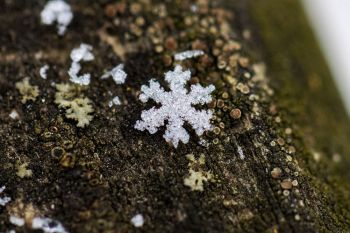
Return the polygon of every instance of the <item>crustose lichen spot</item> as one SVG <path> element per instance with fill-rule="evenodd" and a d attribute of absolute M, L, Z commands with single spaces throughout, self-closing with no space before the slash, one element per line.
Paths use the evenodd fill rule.
<path fill-rule="evenodd" d="M 213 114 L 211 110 L 197 110 L 192 106 L 195 105 L 208 103 L 212 100 L 211 93 L 215 88 L 212 84 L 207 87 L 203 87 L 199 84 L 191 85 L 189 92 L 186 88 L 185 85 L 191 77 L 191 72 L 188 70 L 183 71 L 181 66 L 177 65 L 173 71 L 169 71 L 165 73 L 165 79 L 169 84 L 170 88 L 170 92 L 166 92 L 157 81 L 151 79 L 148 86 L 144 84 L 141 88 L 141 93 L 139 97 L 140 100 L 145 103 L 150 99 L 152 99 L 157 103 L 163 105 L 159 108 L 151 107 L 153 108 L 141 112 L 141 120 L 136 121 L 135 128 L 142 131 L 146 129 L 152 134 L 156 133 L 159 127 L 164 126 L 167 120 L 167 125 L 165 133 L 163 136 L 166 141 L 171 143 L 175 148 L 178 146 L 179 140 L 186 144 L 189 140 L 189 133 L 183 128 L 183 124 L 187 122 L 192 126 L 198 136 L 201 136 L 206 130 L 210 130 L 212 127 L 210 120 Z"/>
<path fill-rule="evenodd" d="M 68 84 L 56 84 L 57 91 L 55 95 L 55 102 L 59 108 L 64 108 L 66 113 L 66 118 L 73 119 L 77 121 L 77 126 L 83 128 L 90 123 L 93 117 L 91 114 L 95 111 L 94 110 L 92 105 L 92 101 L 88 98 L 82 95 L 82 91 L 83 87 L 78 85 Z"/>

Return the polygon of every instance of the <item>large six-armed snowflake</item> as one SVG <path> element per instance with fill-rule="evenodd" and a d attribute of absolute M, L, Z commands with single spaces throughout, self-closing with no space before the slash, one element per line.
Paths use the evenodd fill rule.
<path fill-rule="evenodd" d="M 193 128 L 198 136 L 201 136 L 206 130 L 210 130 L 212 127 L 210 120 L 213 114 L 211 110 L 195 110 L 194 105 L 209 103 L 212 99 L 210 94 L 216 88 L 212 85 L 203 88 L 200 84 L 191 85 L 189 92 L 185 86 L 191 77 L 191 73 L 189 70 L 183 71 L 181 66 L 176 66 L 174 71 L 169 71 L 165 73 L 165 80 L 169 83 L 171 92 L 167 92 L 162 88 L 158 82 L 150 79 L 149 86 L 145 85 L 141 87 L 141 93 L 139 97 L 140 100 L 145 103 L 150 99 L 152 99 L 157 103 L 163 105 L 159 108 L 152 107 L 152 108 L 148 110 L 142 111 L 141 116 L 142 120 L 136 121 L 135 128 L 142 131 L 146 129 L 152 134 L 158 131 L 158 128 L 165 125 L 165 121 L 167 121 L 166 131 L 163 136 L 167 142 L 171 142 L 175 148 L 178 146 L 179 140 L 186 144 L 189 140 L 189 134 L 183 127 L 186 120 Z"/>

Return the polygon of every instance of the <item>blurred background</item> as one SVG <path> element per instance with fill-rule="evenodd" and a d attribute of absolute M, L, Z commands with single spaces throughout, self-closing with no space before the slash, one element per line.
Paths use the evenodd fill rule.
<path fill-rule="evenodd" d="M 315 34 L 320 42 L 321 47 L 337 85 L 347 109 L 349 116 L 350 114 L 350 12 L 350 0 L 334 0 L 330 1 L 324 0 L 303 0 L 302 2 Z"/>

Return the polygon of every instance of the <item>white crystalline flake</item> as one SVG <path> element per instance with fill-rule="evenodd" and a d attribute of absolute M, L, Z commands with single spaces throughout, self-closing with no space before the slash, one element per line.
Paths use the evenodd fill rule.
<path fill-rule="evenodd" d="M 47 65 L 45 65 L 41 67 L 39 71 L 40 77 L 44 79 L 47 79 L 47 72 L 49 68 L 49 66 Z"/>
<path fill-rule="evenodd" d="M 92 53 L 92 46 L 87 44 L 82 43 L 79 48 L 77 48 L 73 49 L 70 55 L 72 62 L 71 66 L 68 72 L 70 79 L 71 82 L 81 85 L 90 85 L 91 75 L 87 73 L 79 76 L 78 74 L 81 69 L 80 61 L 89 61 L 94 60 L 94 56 Z"/>
<path fill-rule="evenodd" d="M 165 79 L 169 84 L 171 92 L 167 92 L 161 87 L 159 83 L 154 80 L 149 81 L 149 86 L 143 85 L 141 88 L 140 100 L 145 103 L 150 99 L 152 99 L 157 103 L 163 105 L 159 108 L 152 107 L 152 108 L 141 113 L 141 120 L 137 121 L 135 125 L 135 128 L 142 131 L 147 130 L 152 134 L 156 133 L 159 127 L 164 126 L 167 120 L 167 125 L 165 133 L 163 136 L 166 141 L 172 143 L 175 148 L 178 146 L 179 140 L 186 144 L 189 140 L 189 134 L 183 127 L 183 123 L 188 122 L 192 127 L 198 136 L 201 136 L 206 130 L 210 130 L 212 127 L 210 120 L 213 114 L 211 110 L 196 110 L 193 105 L 203 104 L 208 103 L 212 100 L 211 93 L 216 88 L 212 85 L 204 88 L 199 84 L 191 85 L 189 92 L 184 86 L 191 77 L 191 74 L 189 70 L 183 71 L 181 66 L 176 66 L 174 71 L 168 71 L 165 75 Z"/>
<path fill-rule="evenodd" d="M 16 217 L 18 216 L 11 215 L 9 221 L 10 219 L 11 224 L 21 227 L 22 226 L 25 224 L 25 220 L 22 218 Z"/>
<path fill-rule="evenodd" d="M 93 47 L 90 45 L 83 43 L 81 43 L 79 48 L 76 48 L 72 50 L 70 56 L 73 62 L 87 61 L 91 61 L 94 60 L 94 54 L 93 56 L 92 51 Z"/>
<path fill-rule="evenodd" d="M 180 61 L 190 58 L 196 57 L 199 56 L 204 55 L 204 52 L 201 50 L 187 50 L 189 51 L 185 51 L 180 53 L 175 54 L 174 58 L 176 59 L 174 60 Z"/>
<path fill-rule="evenodd" d="M 57 26 L 59 35 L 63 35 L 65 32 L 68 25 L 69 25 L 73 18 L 73 14 L 71 10 L 71 8 L 65 1 L 61 0 L 50 0 L 45 6 L 41 13 L 41 21 L 42 23 L 47 25 L 51 25 L 56 21 L 58 25 Z"/>
<path fill-rule="evenodd" d="M 18 113 L 14 108 L 9 115 L 10 117 L 10 118 L 14 120 L 19 118 L 19 114 Z"/>
<path fill-rule="evenodd" d="M 11 201 L 11 198 L 9 197 L 4 196 L 6 197 L 1 198 L 3 197 L 0 197 L 0 206 L 4 206 L 9 202 Z M 4 187 L 3 185 L 0 189 L 0 194 L 6 189 L 5 185 Z"/>
<path fill-rule="evenodd" d="M 107 72 L 103 75 L 102 74 L 101 79 L 106 79 L 110 77 L 111 76 L 117 85 L 118 84 L 122 84 L 124 83 L 127 76 L 126 72 L 124 70 L 124 66 L 123 64 L 119 64 L 119 65 L 115 67 L 111 70 Z"/>
<path fill-rule="evenodd" d="M 35 229 L 39 229 L 43 231 L 45 233 L 68 233 L 65 229 L 61 223 L 55 220 L 48 218 L 35 217 L 32 222 L 32 228 Z"/>
<path fill-rule="evenodd" d="M 144 223 L 144 219 L 142 215 L 140 214 L 138 214 L 134 216 L 131 220 L 132 224 L 136 227 L 142 227 Z"/>
<path fill-rule="evenodd" d="M 118 96 L 115 96 L 109 103 L 109 107 L 112 107 L 114 105 L 121 105 L 121 102 Z"/>

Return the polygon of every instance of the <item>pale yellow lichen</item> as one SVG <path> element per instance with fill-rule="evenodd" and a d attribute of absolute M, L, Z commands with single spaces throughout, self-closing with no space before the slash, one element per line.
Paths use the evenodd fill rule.
<path fill-rule="evenodd" d="M 21 102 L 24 104 L 28 101 L 30 100 L 35 101 L 37 96 L 39 95 L 39 90 L 38 86 L 32 86 L 29 82 L 29 77 L 25 77 L 22 81 L 17 82 L 15 85 L 18 90 L 22 96 Z"/>
<path fill-rule="evenodd" d="M 27 168 L 29 164 L 28 163 L 24 163 L 20 165 L 18 162 L 16 166 L 17 168 L 17 173 L 15 174 L 21 178 L 27 177 L 31 177 L 32 175 L 32 170 L 28 169 Z"/>
<path fill-rule="evenodd" d="M 90 123 L 93 118 L 90 114 L 94 112 L 92 105 L 92 101 L 88 98 L 82 95 L 81 87 L 71 84 L 57 84 L 56 87 L 57 91 L 55 95 L 55 103 L 61 108 L 67 109 L 65 115 L 67 118 L 76 120 L 78 122 L 77 125 L 79 127 L 84 127 Z"/>
<path fill-rule="evenodd" d="M 190 187 L 192 191 L 203 191 L 204 189 L 204 182 L 213 181 L 213 174 L 210 172 L 203 171 L 200 166 L 206 165 L 205 164 L 205 158 L 204 154 L 201 154 L 199 159 L 197 161 L 195 158 L 193 154 L 189 154 L 185 157 L 190 161 L 188 165 L 189 167 L 189 176 L 184 179 L 184 185 Z"/>

